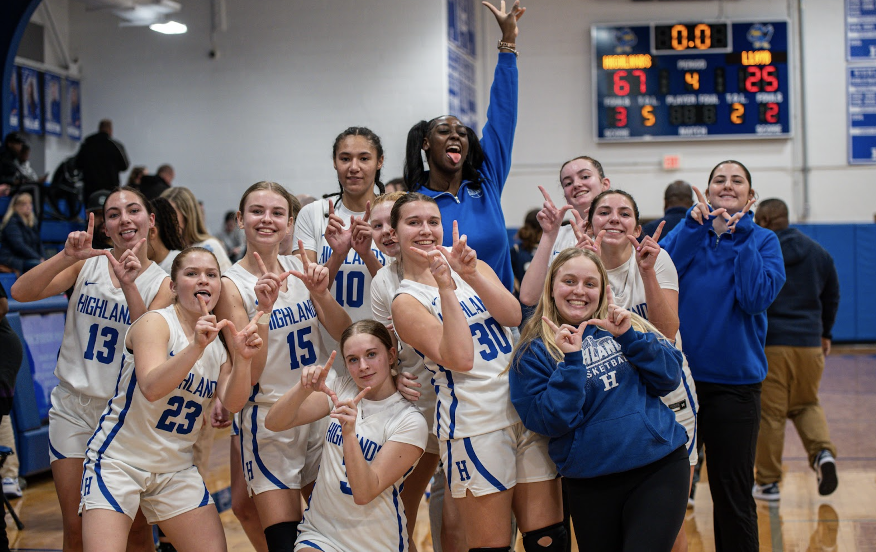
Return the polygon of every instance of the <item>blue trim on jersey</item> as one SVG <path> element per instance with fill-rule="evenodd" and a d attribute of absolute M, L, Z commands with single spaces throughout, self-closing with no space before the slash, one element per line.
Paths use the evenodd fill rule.
<path fill-rule="evenodd" d="M 289 487 L 283 484 L 276 476 L 272 474 L 264 464 L 261 459 L 258 452 L 257 429 L 257 413 L 258 405 L 253 405 L 252 417 L 251 418 L 252 444 L 254 458 L 257 465 L 264 476 L 272 483 L 280 489 L 289 490 Z"/>
<path fill-rule="evenodd" d="M 451 441 L 446 441 L 447 448 L 448 454 L 448 460 L 447 465 L 444 466 L 445 472 L 447 479 L 448 486 L 450 486 L 452 482 L 452 476 L 453 466 Z"/>
<path fill-rule="evenodd" d="M 474 464 L 478 472 L 490 483 L 500 491 L 504 491 L 507 490 L 505 486 L 500 483 L 486 468 L 481 462 L 477 456 L 471 444 L 470 438 L 465 437 L 463 440 L 466 452 Z"/>
<path fill-rule="evenodd" d="M 86 450 L 89 448 L 90 444 L 98 433 L 100 432 L 102 425 L 106 418 L 112 410 L 111 406 L 113 399 L 111 399 L 107 402 L 107 406 L 101 416 L 97 427 L 86 445 Z M 117 397 L 119 393 L 119 388 L 122 376 L 123 370 L 124 369 L 120 368 L 115 389 L 113 394 L 113 398 Z M 122 359 L 122 368 L 124 365 L 125 355 L 123 352 Z"/>
<path fill-rule="evenodd" d="M 424 360 L 424 366 L 432 375 L 431 382 L 434 387 L 436 395 L 435 421 L 434 426 L 434 430 L 438 439 L 441 440 L 441 426 L 440 422 L 441 418 L 440 414 L 441 410 L 441 402 L 439 392 L 439 385 L 436 384 L 435 377 L 438 374 L 427 366 L 425 355 L 415 348 L 412 349 Z"/>
<path fill-rule="evenodd" d="M 52 444 L 50 438 L 48 441 L 49 448 L 52 454 L 53 455 L 54 455 L 56 459 L 66 459 L 67 457 L 62 454 L 54 448 Z"/>
<path fill-rule="evenodd" d="M 251 402 L 255 402 L 255 398 L 256 398 L 260 390 L 260 386 L 257 382 L 252 388 L 252 392 L 249 398 L 250 403 Z"/>
<path fill-rule="evenodd" d="M 445 373 L 451 398 L 451 403 L 449 411 L 450 419 L 450 424 L 448 434 L 448 439 L 454 439 L 456 420 L 456 411 L 459 402 L 455 394 L 453 379 L 450 371 L 439 365 L 437 366 Z"/>
<path fill-rule="evenodd" d="M 98 451 L 98 458 L 94 467 L 98 485 L 101 492 L 113 508 L 120 513 L 125 513 L 117 502 L 112 496 L 109 490 L 104 483 L 101 473 L 101 457 L 124 424 L 127 413 L 131 405 L 134 392 L 136 388 L 136 373 L 132 371 L 131 378 L 125 396 L 125 404 L 119 415 L 119 419 Z"/>
<path fill-rule="evenodd" d="M 399 545 L 398 552 L 405 552 L 405 537 L 407 533 L 404 526 L 399 508 L 399 490 L 393 486 L 393 493 L 392 491 L 393 503 L 396 511 L 399 536 Z"/>
<path fill-rule="evenodd" d="M 204 485 L 204 489 L 205 493 L 203 498 L 201 502 L 198 507 L 201 507 L 206 506 L 209 504 L 210 494 L 206 486 L 207 485 Z"/>
<path fill-rule="evenodd" d="M 307 540 L 303 540 L 299 542 L 301 543 L 299 544 L 305 545 L 320 551 L 324 550 L 311 541 Z"/>
<path fill-rule="evenodd" d="M 688 437 L 690 443 L 687 449 L 688 456 L 696 446 L 697 425 L 698 421 L 698 414 L 693 396 L 687 381 L 683 369 L 681 375 L 681 380 L 684 386 L 690 406 L 694 415 L 694 424 L 693 435 Z"/>

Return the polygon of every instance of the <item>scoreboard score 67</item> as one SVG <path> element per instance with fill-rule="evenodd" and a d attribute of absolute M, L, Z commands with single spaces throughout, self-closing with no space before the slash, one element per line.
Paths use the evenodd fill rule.
<path fill-rule="evenodd" d="M 743 138 L 786 138 L 791 136 L 788 49 L 788 21 L 745 22 L 731 21 L 693 21 L 676 23 L 597 25 L 592 27 L 596 137 L 597 142 L 660 140 L 689 140 Z"/>

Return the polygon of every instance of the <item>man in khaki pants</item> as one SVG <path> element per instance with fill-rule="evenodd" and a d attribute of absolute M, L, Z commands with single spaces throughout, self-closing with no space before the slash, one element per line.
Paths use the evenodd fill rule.
<path fill-rule="evenodd" d="M 754 219 L 757 224 L 776 233 L 781 245 L 787 280 L 779 295 L 768 309 L 768 327 L 765 351 L 768 362 L 768 373 L 763 383 L 761 396 L 762 414 L 756 451 L 754 499 L 778 501 L 780 497 L 779 484 L 782 474 L 782 458 L 786 419 L 792 420 L 807 452 L 810 464 L 817 474 L 819 494 L 826 495 L 833 493 L 838 483 L 835 458 L 837 449 L 831 442 L 824 412 L 819 403 L 818 390 L 824 368 L 824 357 L 830 353 L 831 333 L 839 302 L 839 283 L 833 260 L 826 250 L 796 229 L 789 227 L 788 206 L 780 199 L 767 199 L 758 208 Z"/>

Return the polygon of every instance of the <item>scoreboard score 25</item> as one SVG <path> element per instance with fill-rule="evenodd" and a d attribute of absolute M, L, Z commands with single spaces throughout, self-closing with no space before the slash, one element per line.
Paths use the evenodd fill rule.
<path fill-rule="evenodd" d="M 791 136 L 788 49 L 788 21 L 748 22 L 731 21 L 701 22 L 604 25 L 592 26 L 596 141 L 602 142 L 656 140 L 689 140 L 743 138 L 786 138 Z"/>

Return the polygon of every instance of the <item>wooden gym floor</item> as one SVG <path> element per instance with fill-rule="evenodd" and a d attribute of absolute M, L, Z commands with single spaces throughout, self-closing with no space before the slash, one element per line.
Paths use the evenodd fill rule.
<path fill-rule="evenodd" d="M 784 454 L 785 474 L 781 489 L 782 501 L 774 507 L 758 501 L 758 518 L 762 551 L 876 551 L 876 353 L 873 349 L 837 348 L 828 359 L 821 387 L 821 400 L 827 415 L 832 438 L 838 449 L 839 488 L 832 496 L 818 496 L 815 474 L 808 466 L 806 455 L 791 423 L 787 427 Z M 58 552 L 61 548 L 61 520 L 51 474 L 31 478 L 23 497 L 12 502 L 26 528 L 17 532 L 8 514 L 6 518 L 11 550 Z M 708 489 L 707 468 L 697 489 L 695 509 L 688 509 L 686 521 L 690 552 L 713 552 L 712 504 Z M 212 452 L 208 488 L 213 492 L 228 487 L 228 432 L 219 432 Z M 240 526 L 229 509 L 221 514 L 230 551 L 252 550 Z M 420 552 L 432 552 L 428 538 L 428 516 L 423 502 L 416 537 Z"/>

